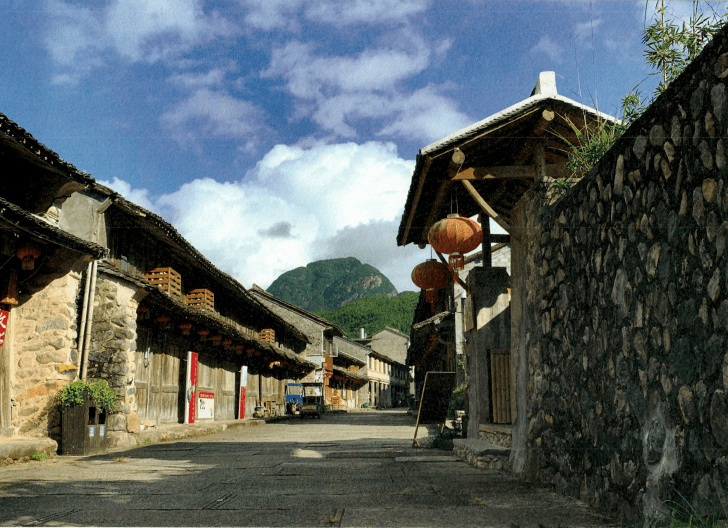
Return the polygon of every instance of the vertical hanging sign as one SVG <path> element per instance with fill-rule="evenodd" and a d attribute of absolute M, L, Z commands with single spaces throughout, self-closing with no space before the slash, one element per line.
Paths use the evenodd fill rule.
<path fill-rule="evenodd" d="M 240 381 L 239 412 L 239 419 L 243 420 L 245 417 L 246 386 L 247 384 L 247 366 L 242 366 L 240 373 Z"/>
<path fill-rule="evenodd" d="M 5 338 L 7 330 L 9 315 L 9 311 L 0 310 L 0 347 L 3 345 Z"/>
<path fill-rule="evenodd" d="M 185 424 L 194 424 L 196 415 L 197 391 L 196 389 L 197 381 L 198 354 L 194 352 L 188 352 L 187 365 L 186 394 L 185 419 Z"/>

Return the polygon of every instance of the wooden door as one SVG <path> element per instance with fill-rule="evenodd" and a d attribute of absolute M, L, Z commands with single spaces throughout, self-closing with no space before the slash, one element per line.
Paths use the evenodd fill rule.
<path fill-rule="evenodd" d="M 180 395 L 180 370 L 181 359 L 179 347 L 171 343 L 165 343 L 163 347 L 163 353 L 158 355 L 159 370 L 158 368 L 159 378 L 153 383 L 154 391 L 158 396 L 159 406 L 157 412 L 157 419 L 159 423 L 180 423 L 180 409 L 179 405 Z"/>
<path fill-rule="evenodd" d="M 224 362 L 219 362 L 217 377 L 218 385 L 216 388 L 216 407 L 215 420 L 234 420 L 236 407 L 236 371 L 235 367 L 232 363 Z"/>
<path fill-rule="evenodd" d="M 490 350 L 491 362 L 491 386 L 493 418 L 493 423 L 498 424 L 511 424 L 510 379 L 510 350 Z"/>
<path fill-rule="evenodd" d="M 149 381 L 151 378 L 152 363 L 151 340 L 152 333 L 150 329 L 137 326 L 137 348 L 135 353 L 136 367 L 135 382 L 137 409 L 140 419 L 148 419 L 147 412 L 149 397 Z"/>

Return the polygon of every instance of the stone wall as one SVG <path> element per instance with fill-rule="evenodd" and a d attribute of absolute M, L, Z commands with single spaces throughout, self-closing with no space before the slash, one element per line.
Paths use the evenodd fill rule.
<path fill-rule="evenodd" d="M 525 229 L 519 233 L 524 250 L 514 247 L 514 255 L 521 254 L 525 284 L 514 298 L 518 305 L 514 350 L 520 350 L 522 378 L 518 417 L 528 421 L 514 436 L 514 467 L 530 478 L 553 482 L 557 488 L 624 519 L 650 519 L 670 515 L 670 500 L 708 516 L 721 507 L 728 513 L 728 257 L 725 244 L 728 230 L 728 108 L 725 83 L 728 76 L 728 40 L 725 28 L 678 80 L 635 123 L 591 172 L 554 206 L 546 206 L 544 190 L 523 199 Z"/>
<path fill-rule="evenodd" d="M 20 285 L 19 304 L 11 309 L 11 321 L 10 342 L 6 342 L 4 347 L 9 346 L 11 391 L 11 429 L 13 434 L 28 436 L 49 436 L 56 440 L 60 440 L 60 418 L 59 407 L 53 400 L 54 395 L 76 377 L 78 361 L 77 339 L 78 303 L 79 288 L 85 263 L 77 253 L 67 250 L 51 250 L 47 258 L 36 263 L 39 267 L 37 273 L 26 282 Z"/>
<path fill-rule="evenodd" d="M 124 445 L 131 442 L 127 430 L 127 416 L 135 412 L 135 389 L 134 382 L 136 371 L 135 357 L 137 333 L 136 312 L 139 302 L 138 297 L 144 295 L 144 291 L 122 279 L 98 271 L 94 300 L 94 314 L 92 325 L 90 348 L 88 352 L 88 367 L 86 379 L 90 382 L 104 380 L 112 387 L 119 398 L 121 410 L 108 418 L 107 427 L 112 445 Z"/>

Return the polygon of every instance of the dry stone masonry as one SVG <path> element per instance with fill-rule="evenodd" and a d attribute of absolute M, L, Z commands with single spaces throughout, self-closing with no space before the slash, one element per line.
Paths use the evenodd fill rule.
<path fill-rule="evenodd" d="M 554 206 L 544 205 L 544 194 L 531 196 L 527 258 L 527 308 L 531 332 L 527 339 L 528 383 L 528 453 L 524 471 L 530 478 L 552 481 L 558 488 L 624 519 L 655 518 L 670 514 L 669 501 L 682 502 L 681 495 L 700 515 L 712 515 L 717 507 L 728 511 L 728 186 L 728 108 L 726 88 L 728 81 L 728 37 L 724 29 L 679 79 L 645 113 L 582 181 Z"/>

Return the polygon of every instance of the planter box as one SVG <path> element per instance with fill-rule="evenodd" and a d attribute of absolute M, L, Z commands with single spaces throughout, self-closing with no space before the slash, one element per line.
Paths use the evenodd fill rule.
<path fill-rule="evenodd" d="M 192 307 L 214 311 L 214 294 L 210 290 L 204 289 L 195 289 L 186 294 L 186 304 Z"/>
<path fill-rule="evenodd" d="M 171 295 L 182 297 L 182 290 L 181 275 L 170 267 L 161 267 L 150 270 L 146 275 L 146 280 L 151 284 L 166 292 Z"/>
<path fill-rule="evenodd" d="M 90 402 L 88 394 L 84 393 L 84 405 L 69 407 L 62 407 L 62 440 L 61 451 L 63 455 L 87 455 L 106 450 L 108 445 L 106 426 L 106 412 L 99 413 L 97 407 Z"/>
<path fill-rule="evenodd" d="M 275 331 L 272 329 L 264 329 L 259 332 L 258 337 L 260 341 L 263 341 L 271 344 L 275 344 Z"/>

